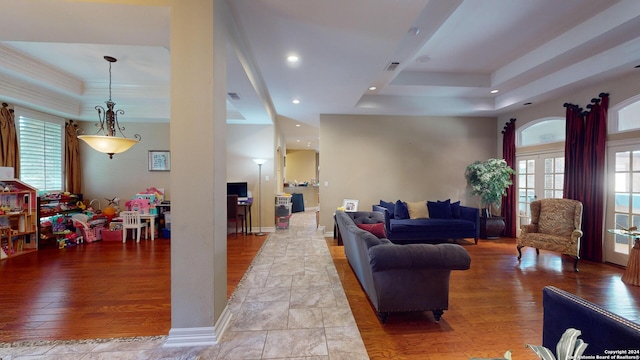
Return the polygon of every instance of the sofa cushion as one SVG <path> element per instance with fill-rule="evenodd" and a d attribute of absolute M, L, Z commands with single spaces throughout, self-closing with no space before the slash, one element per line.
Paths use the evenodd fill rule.
<path fill-rule="evenodd" d="M 380 239 L 385 238 L 386 238 L 384 223 L 376 223 L 374 224 L 355 224 L 361 229 L 367 231 L 371 233 Z"/>
<path fill-rule="evenodd" d="M 452 218 L 457 219 L 461 218 L 460 203 L 460 201 L 458 201 L 450 204 L 451 208 Z"/>
<path fill-rule="evenodd" d="M 431 201 L 427 202 L 427 205 L 430 217 L 433 219 L 452 219 L 452 212 L 450 202 L 450 200 L 446 200 L 444 201 L 433 202 Z"/>
<path fill-rule="evenodd" d="M 409 219 L 409 214 L 408 209 L 406 203 L 401 201 L 402 200 L 397 200 L 394 207 L 394 219 L 401 219 L 399 220 L 405 219 Z"/>
<path fill-rule="evenodd" d="M 427 218 L 429 217 L 427 208 L 426 201 L 420 201 L 416 202 L 406 202 L 409 214 L 409 218 L 412 219 L 416 219 Z"/>
<path fill-rule="evenodd" d="M 399 232 L 428 232 L 449 231 L 453 228 L 459 231 L 471 230 L 475 230 L 475 223 L 467 220 L 459 219 L 438 219 L 431 218 L 427 219 L 417 219 L 413 220 L 409 219 L 397 220 L 395 219 L 390 221 L 390 230 L 392 233 Z"/>
<path fill-rule="evenodd" d="M 381 199 L 379 205 L 387 209 L 390 218 L 394 218 L 394 213 L 395 203 L 391 202 L 387 202 L 382 200 Z"/>

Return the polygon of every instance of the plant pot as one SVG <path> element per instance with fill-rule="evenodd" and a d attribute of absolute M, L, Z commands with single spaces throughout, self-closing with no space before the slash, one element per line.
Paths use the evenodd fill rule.
<path fill-rule="evenodd" d="M 505 227 L 504 217 L 498 216 L 494 216 L 490 217 L 480 217 L 480 238 L 485 239 L 499 239 Z"/>

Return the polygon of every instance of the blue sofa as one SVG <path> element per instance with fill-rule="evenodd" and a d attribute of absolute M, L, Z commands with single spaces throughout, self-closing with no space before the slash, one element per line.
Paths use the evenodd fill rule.
<path fill-rule="evenodd" d="M 552 286 L 548 286 L 543 289 L 543 334 L 542 345 L 555 352 L 557 344 L 565 330 L 569 328 L 579 329 L 582 333 L 580 337 L 588 345 L 583 355 L 598 355 L 605 356 L 610 355 L 613 360 L 616 351 L 623 351 L 622 355 L 638 356 L 640 349 L 640 324 L 631 321 L 614 314 L 596 305 L 570 293 Z"/>
<path fill-rule="evenodd" d="M 459 201 L 452 203 L 448 200 L 435 202 L 427 201 L 429 218 L 409 218 L 409 214 L 404 209 L 407 204 L 399 200 L 394 203 L 381 200 L 379 205 L 373 205 L 371 210 L 383 213 L 385 218 L 385 226 L 387 238 L 395 244 L 428 243 L 440 242 L 451 239 L 473 238 L 476 245 L 478 242 L 480 225 L 479 220 L 479 209 L 460 205 Z"/>

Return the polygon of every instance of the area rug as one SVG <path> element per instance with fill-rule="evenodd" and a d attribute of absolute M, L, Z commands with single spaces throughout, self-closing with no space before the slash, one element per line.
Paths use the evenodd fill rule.
<path fill-rule="evenodd" d="M 165 338 L 167 336 L 140 336 L 138 337 L 108 338 L 89 339 L 71 340 L 47 340 L 21 341 L 0 343 L 0 348 L 26 347 L 41 346 L 73 345 L 84 344 L 120 343 L 141 342 L 152 341 Z"/>

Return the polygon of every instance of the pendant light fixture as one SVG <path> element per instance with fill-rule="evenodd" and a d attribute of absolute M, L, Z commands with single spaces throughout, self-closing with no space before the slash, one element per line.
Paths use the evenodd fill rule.
<path fill-rule="evenodd" d="M 120 109 L 114 110 L 115 104 L 111 98 L 111 64 L 118 60 L 110 56 L 104 56 L 104 58 L 109 64 L 109 99 L 105 102 L 107 109 L 99 105 L 94 108 L 98 111 L 99 122 L 95 125 L 100 128 L 95 135 L 79 135 L 78 138 L 84 141 L 94 149 L 102 153 L 108 154 L 110 159 L 115 154 L 125 152 L 142 139 L 138 133 L 134 135 L 135 139 L 127 138 L 123 132 L 125 128 L 119 125 L 118 119 L 118 115 L 123 115 L 124 111 Z M 122 137 L 117 136 L 116 131 L 120 133 Z"/>

